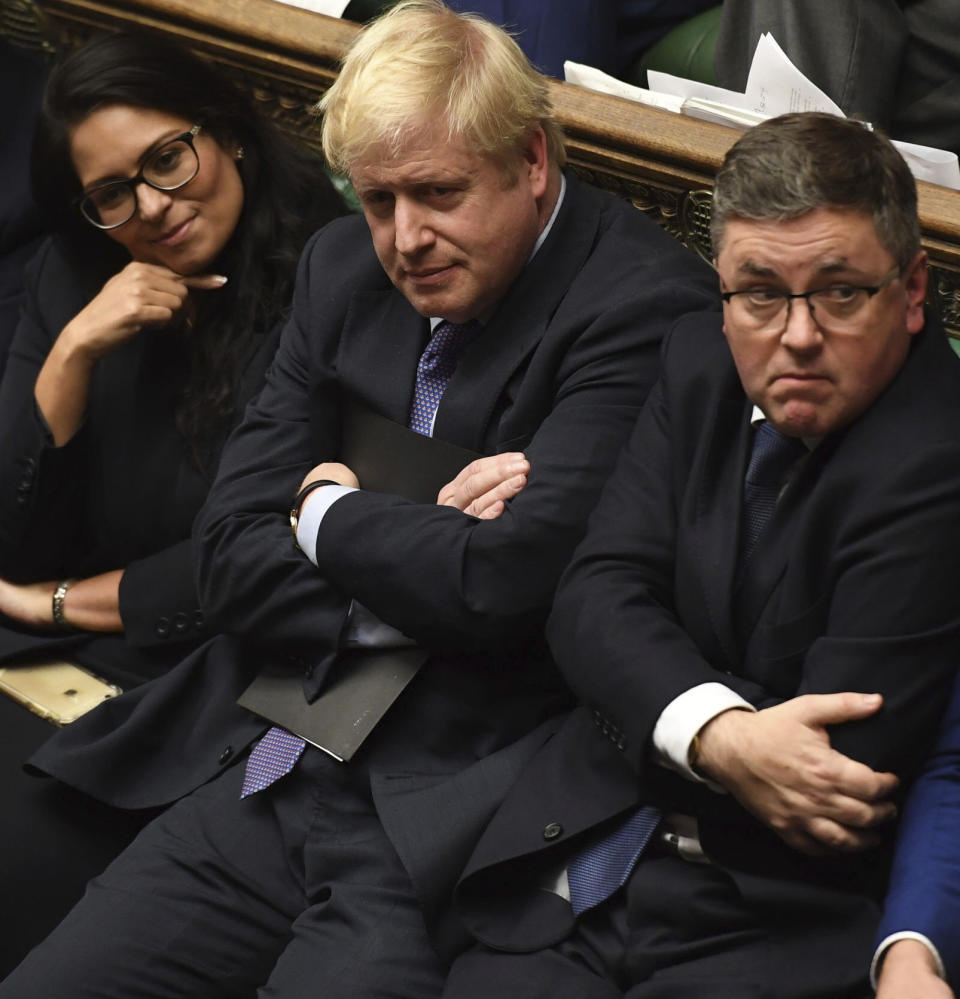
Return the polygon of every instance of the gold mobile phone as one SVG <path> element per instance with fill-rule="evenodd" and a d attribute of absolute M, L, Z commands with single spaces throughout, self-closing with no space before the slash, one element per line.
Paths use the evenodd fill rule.
<path fill-rule="evenodd" d="M 56 725 L 62 726 L 71 722 L 104 701 L 122 693 L 120 688 L 101 679 L 82 667 L 67 661 L 51 661 L 9 666 L 0 669 L 0 690 L 38 715 Z"/>

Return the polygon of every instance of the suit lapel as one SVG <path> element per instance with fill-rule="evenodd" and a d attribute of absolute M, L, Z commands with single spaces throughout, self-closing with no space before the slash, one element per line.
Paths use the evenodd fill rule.
<path fill-rule="evenodd" d="M 345 321 L 336 361 L 339 383 L 347 392 L 388 418 L 403 425 L 407 424 L 412 400 L 419 358 L 429 338 L 429 321 L 420 316 L 399 292 L 391 287 L 382 290 L 358 293 L 354 298 Z"/>
<path fill-rule="evenodd" d="M 711 625 L 725 660 L 736 667 L 742 659 L 742 647 L 734 624 L 733 593 L 738 561 L 743 479 L 750 443 L 746 401 L 741 397 L 722 400 L 710 432 L 710 438 L 696 496 L 695 521 L 695 551 L 698 562 L 698 575 L 702 588 Z"/>
<path fill-rule="evenodd" d="M 490 422 L 502 401 L 507 383 L 541 341 L 552 317 L 585 261 L 595 241 L 599 223 L 598 212 L 585 211 L 587 196 L 572 176 L 568 176 L 566 193 L 555 223 L 547 239 L 519 276 L 481 333 L 464 353 L 441 401 L 437 413 L 434 434 L 448 441 L 479 451 L 488 451 L 498 443 L 490 435 Z"/>

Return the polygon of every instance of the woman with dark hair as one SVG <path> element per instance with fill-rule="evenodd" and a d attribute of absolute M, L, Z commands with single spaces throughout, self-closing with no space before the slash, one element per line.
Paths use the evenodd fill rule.
<path fill-rule="evenodd" d="M 37 199 L 59 234 L 44 245 L 28 271 L 26 302 L 0 389 L 0 665 L 66 657 L 123 689 L 160 674 L 207 637 L 192 573 L 189 528 L 214 476 L 220 449 L 248 399 L 258 390 L 275 348 L 302 247 L 311 233 L 344 210 L 317 157 L 287 141 L 218 71 L 192 55 L 158 39 L 129 35 L 98 36 L 54 68 L 48 81 L 35 145 L 34 177 Z M 52 729 L 0 697 L 5 746 L 0 779 L 6 817 L 0 846 L 9 883 L 0 895 L 20 903 L 39 894 L 40 924 L 70 903 L 92 872 L 127 841 L 143 817 L 122 817 L 56 784 L 21 776 L 18 765 Z M 64 848 L 71 852 L 65 871 L 45 860 L 41 885 L 31 864 L 19 862 L 25 830 L 39 838 L 34 856 Z M 16 923 L 25 941 L 50 927 L 31 928 L 21 906 Z"/>

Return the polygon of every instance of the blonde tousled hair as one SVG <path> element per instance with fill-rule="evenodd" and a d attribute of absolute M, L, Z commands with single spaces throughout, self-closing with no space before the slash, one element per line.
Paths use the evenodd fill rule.
<path fill-rule="evenodd" d="M 404 0 L 362 31 L 348 51 L 338 78 L 319 104 L 323 117 L 323 152 L 333 169 L 347 175 L 372 147 L 383 147 L 386 156 L 396 155 L 412 135 L 443 122 L 450 139 L 461 139 L 476 153 L 490 156 L 509 173 L 538 125 L 546 132 L 549 161 L 560 167 L 565 161 L 562 130 L 553 118 L 546 78 L 532 67 L 508 33 L 476 15 L 455 13 L 438 0 Z"/>

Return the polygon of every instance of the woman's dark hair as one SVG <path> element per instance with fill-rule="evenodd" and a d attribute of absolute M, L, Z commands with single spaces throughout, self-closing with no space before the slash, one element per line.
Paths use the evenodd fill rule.
<path fill-rule="evenodd" d="M 54 225 L 85 259 L 108 260 L 114 271 L 123 265 L 123 255 L 118 246 L 83 220 L 74 202 L 81 190 L 70 156 L 70 131 L 98 107 L 119 104 L 172 113 L 203 126 L 204 132 L 221 142 L 237 142 L 244 150 L 239 166 L 244 190 L 244 206 L 236 228 L 212 270 L 228 275 L 228 285 L 214 293 L 200 296 L 194 334 L 180 340 L 189 357 L 189 368 L 175 419 L 198 462 L 209 456 L 209 449 L 224 432 L 233 412 L 236 383 L 258 337 L 268 332 L 281 317 L 291 295 L 299 254 L 310 234 L 345 210 L 317 155 L 287 139 L 220 71 L 191 53 L 159 37 L 128 33 L 99 35 L 63 59 L 52 69 L 46 89 L 34 146 L 33 177 L 36 198 Z"/>

